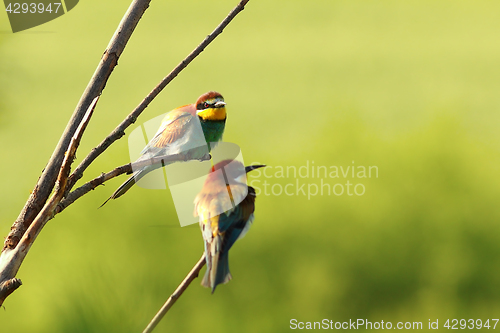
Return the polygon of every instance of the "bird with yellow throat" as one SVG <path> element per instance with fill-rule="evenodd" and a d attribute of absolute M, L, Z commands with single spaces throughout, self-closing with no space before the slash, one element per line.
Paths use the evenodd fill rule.
<path fill-rule="evenodd" d="M 219 92 L 211 91 L 200 96 L 194 104 L 185 105 L 177 108 L 167 113 L 155 135 L 141 152 L 140 156 L 135 162 L 144 161 L 156 157 L 180 154 L 182 157 L 185 153 L 186 160 L 202 159 L 210 150 L 215 144 L 221 140 L 223 135 L 227 116 L 226 113 L 226 104 L 223 97 Z M 136 183 L 149 172 L 162 166 L 160 165 L 148 165 L 133 171 L 133 173 L 103 204 L 112 199 L 116 199 L 124 194 Z M 199 142 L 204 139 L 208 146 L 200 146 L 196 147 L 195 143 Z M 202 131 L 199 131 L 200 124 Z"/>

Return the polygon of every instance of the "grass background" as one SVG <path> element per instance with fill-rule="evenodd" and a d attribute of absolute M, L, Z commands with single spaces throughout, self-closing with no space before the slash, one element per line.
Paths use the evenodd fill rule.
<path fill-rule="evenodd" d="M 290 330 L 289 321 L 345 320 L 363 318 L 373 321 L 423 321 L 439 319 L 441 326 L 447 318 L 497 318 L 500 310 L 500 255 L 499 166 L 500 84 L 499 3 L 488 1 L 345 1 L 253 0 L 215 42 L 163 91 L 132 128 L 181 104 L 192 103 L 203 91 L 218 90 L 227 98 L 229 116 L 224 140 L 239 144 L 246 162 L 268 163 L 271 176 L 281 166 L 323 165 L 328 166 L 378 166 L 379 178 L 323 179 L 328 183 L 363 183 L 367 192 L 361 196 L 259 195 L 255 222 L 249 234 L 230 251 L 233 280 L 212 295 L 195 281 L 158 327 L 157 332 L 280 332 Z M 200 256 L 203 247 L 198 227 L 174 227 L 175 213 L 169 192 L 134 188 L 127 196 L 96 210 L 123 180 L 117 178 L 78 201 L 46 226 L 19 272 L 24 285 L 8 298 L 0 315 L 1 331 L 26 332 L 140 332 Z M 52 152 L 78 100 L 129 2 L 86 0 L 58 20 L 11 35 L 6 13 L 0 14 L 0 177 L 0 234 L 6 236 Z M 222 20 L 237 1 L 153 1 L 129 43 L 109 81 L 81 145 L 77 163 L 132 110 L 155 85 Z M 128 161 L 127 140 L 116 142 L 85 174 L 85 181 Z M 253 179 L 281 187 L 297 179 L 261 176 Z M 300 179 L 301 184 L 320 184 L 321 178 Z"/>

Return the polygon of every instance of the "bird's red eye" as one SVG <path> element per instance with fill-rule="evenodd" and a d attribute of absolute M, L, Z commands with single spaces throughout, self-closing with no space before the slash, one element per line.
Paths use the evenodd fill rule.
<path fill-rule="evenodd" d="M 208 108 L 209 106 L 210 105 L 206 102 L 204 102 L 203 106 L 205 107 L 203 108 Z"/>

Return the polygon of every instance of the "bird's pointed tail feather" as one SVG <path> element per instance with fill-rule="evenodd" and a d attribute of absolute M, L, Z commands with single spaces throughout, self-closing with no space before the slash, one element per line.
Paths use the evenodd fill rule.
<path fill-rule="evenodd" d="M 220 284 L 229 282 L 232 278 L 229 268 L 228 253 L 225 253 L 220 255 L 210 256 L 207 262 L 207 269 L 202 281 L 202 286 L 212 289 L 212 295 L 215 291 L 216 287 Z"/>
<path fill-rule="evenodd" d="M 109 200 L 118 198 L 119 197 L 123 195 L 138 181 L 148 173 L 148 170 L 145 168 L 142 169 L 138 170 L 135 172 L 121 185 L 117 189 L 99 208 L 100 208 L 106 204 Z"/>

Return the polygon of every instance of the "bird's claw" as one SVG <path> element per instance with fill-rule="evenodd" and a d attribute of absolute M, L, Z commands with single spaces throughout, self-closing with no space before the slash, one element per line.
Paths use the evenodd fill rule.
<path fill-rule="evenodd" d="M 211 160 L 212 158 L 211 154 L 209 153 L 206 154 L 200 158 L 200 161 L 204 161 Z"/>

